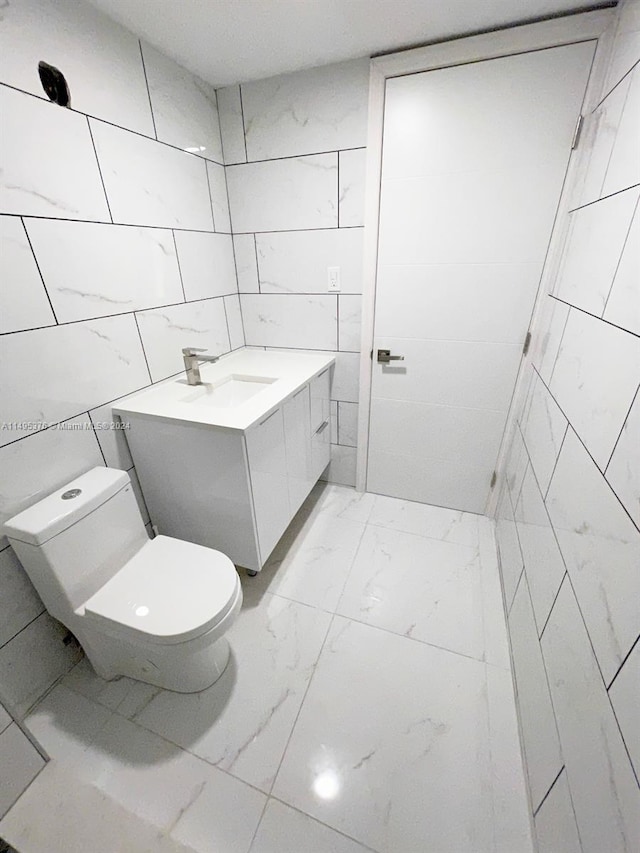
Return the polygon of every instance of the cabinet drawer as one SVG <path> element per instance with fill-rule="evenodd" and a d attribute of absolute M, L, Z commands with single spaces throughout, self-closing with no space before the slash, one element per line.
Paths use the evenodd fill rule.
<path fill-rule="evenodd" d="M 245 436 L 254 509 L 262 564 L 263 565 L 289 523 L 292 515 L 290 511 L 288 488 L 283 409 L 279 408 L 257 426 L 248 431 Z"/>
<path fill-rule="evenodd" d="M 310 385 L 311 411 L 311 434 L 314 435 L 323 422 L 329 418 L 330 410 L 330 386 L 331 368 L 328 368 L 319 375 L 311 380 Z"/>
<path fill-rule="evenodd" d="M 321 423 L 317 430 L 312 434 L 311 441 L 311 479 L 316 482 L 330 461 L 330 428 L 329 417 Z"/>

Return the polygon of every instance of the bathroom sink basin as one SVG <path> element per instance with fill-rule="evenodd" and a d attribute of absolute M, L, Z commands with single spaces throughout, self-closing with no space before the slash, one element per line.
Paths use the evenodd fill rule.
<path fill-rule="evenodd" d="M 182 398 L 181 402 L 199 406 L 206 406 L 227 408 L 239 406 L 270 386 L 277 379 L 270 377 L 261 377 L 233 374 L 226 377 L 221 381 L 214 384 L 205 383 L 199 386 Z"/>

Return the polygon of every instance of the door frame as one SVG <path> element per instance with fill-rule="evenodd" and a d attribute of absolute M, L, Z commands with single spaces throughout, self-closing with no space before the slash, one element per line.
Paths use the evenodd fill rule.
<path fill-rule="evenodd" d="M 366 161 L 361 350 L 359 372 L 359 404 L 356 463 L 356 490 L 366 491 L 373 362 L 371 355 L 373 350 L 382 163 L 382 152 L 386 81 L 390 78 L 581 42 L 597 40 L 604 45 L 598 44 L 587 88 L 586 103 L 583 110 L 596 106 L 599 93 L 594 91 L 590 81 L 599 79 L 598 72 L 607 60 L 612 41 L 607 29 L 615 9 L 604 8 L 443 42 L 372 58 L 370 64 Z M 531 328 L 558 262 L 562 231 L 554 226 L 533 310 Z M 521 360 L 496 464 L 498 479 L 505 463 L 506 437 L 510 435 L 515 425 L 514 402 L 523 394 L 525 355 Z M 556 222 L 566 223 L 569 201 L 567 189 L 573 181 L 566 179 L 576 167 L 577 157 L 571 156 L 556 215 Z M 498 488 L 489 495 L 485 511 L 488 516 L 494 513 Z M 602 38 L 606 32 L 608 40 Z"/>

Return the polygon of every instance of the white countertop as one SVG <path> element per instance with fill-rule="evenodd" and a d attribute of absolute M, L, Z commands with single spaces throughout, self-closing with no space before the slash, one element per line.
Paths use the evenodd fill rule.
<path fill-rule="evenodd" d="M 289 351 L 285 352 L 243 349 L 221 357 L 217 363 L 204 363 L 199 366 L 203 385 L 189 386 L 184 373 L 163 381 L 123 399 L 113 406 L 113 411 L 126 419 L 127 414 L 137 414 L 177 422 L 208 425 L 233 430 L 246 430 L 272 412 L 285 400 L 334 363 L 335 359 L 331 355 Z M 233 377 L 275 380 L 263 387 L 249 399 L 234 406 L 220 406 L 207 402 L 209 396 Z"/>

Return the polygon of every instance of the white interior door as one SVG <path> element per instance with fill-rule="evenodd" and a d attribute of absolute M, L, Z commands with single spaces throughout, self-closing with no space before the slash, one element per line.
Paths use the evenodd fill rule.
<path fill-rule="evenodd" d="M 484 510 L 569 156 L 594 52 L 592 41 L 398 77 L 386 82 L 367 484 L 368 491 L 474 512 Z M 379 348 L 404 357 L 404 361 L 376 362 Z"/>

